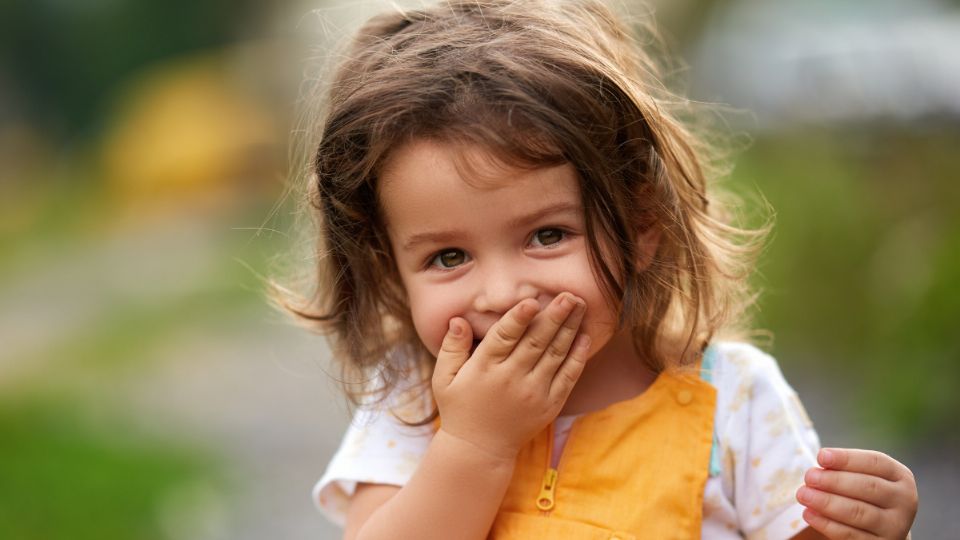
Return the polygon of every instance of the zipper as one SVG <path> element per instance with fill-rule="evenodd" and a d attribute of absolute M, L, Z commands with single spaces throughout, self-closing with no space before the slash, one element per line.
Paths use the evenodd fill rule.
<path fill-rule="evenodd" d="M 564 460 L 564 456 L 561 455 L 556 469 L 552 467 L 552 457 L 554 449 L 555 433 L 555 423 L 551 422 L 548 431 L 548 447 L 546 469 L 536 501 L 536 507 L 541 511 L 541 515 L 546 516 L 550 515 L 555 505 L 555 495 L 558 479 L 560 466 Z M 572 436 L 576 421 L 575 419 L 568 434 L 567 441 L 568 445 Z"/>
<path fill-rule="evenodd" d="M 561 455 L 556 468 L 553 468 L 553 463 L 554 441 L 556 437 L 556 431 L 557 427 L 555 422 L 551 422 L 547 431 L 547 456 L 546 471 L 543 475 L 543 479 L 540 483 L 540 493 L 537 494 L 537 508 L 542 516 L 549 516 L 556 504 L 556 500 L 557 482 L 560 476 L 560 468 L 566 460 L 566 456 L 567 452 Z M 579 418 L 575 418 L 571 424 L 567 436 L 567 447 L 573 437 L 573 431 L 576 429 Z"/>
<path fill-rule="evenodd" d="M 538 496 L 536 504 L 538 509 L 548 515 L 553 508 L 555 503 L 554 495 L 558 474 L 558 470 L 551 467 L 548 467 L 542 483 L 540 492 Z"/>
<path fill-rule="evenodd" d="M 535 502 L 536 507 L 542 516 L 549 516 L 555 504 L 555 491 L 558 474 L 558 470 L 552 467 L 552 456 L 554 449 L 555 423 L 551 422 L 548 426 L 547 453 L 546 458 L 546 471 L 540 485 L 540 489 Z"/>

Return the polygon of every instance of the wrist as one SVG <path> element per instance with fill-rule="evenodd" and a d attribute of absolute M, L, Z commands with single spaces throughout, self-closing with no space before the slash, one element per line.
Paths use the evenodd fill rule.
<path fill-rule="evenodd" d="M 495 466 L 502 466 L 507 465 L 512 468 L 520 448 L 502 447 L 494 445 L 484 445 L 473 441 L 466 437 L 453 433 L 442 427 L 436 432 L 435 439 L 439 438 L 442 443 L 453 446 L 457 452 Z"/>

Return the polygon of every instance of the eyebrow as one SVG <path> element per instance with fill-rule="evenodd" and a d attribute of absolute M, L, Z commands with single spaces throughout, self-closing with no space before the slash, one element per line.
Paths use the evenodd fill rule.
<path fill-rule="evenodd" d="M 581 204 L 566 202 L 561 202 L 544 207 L 528 214 L 511 219 L 506 225 L 510 228 L 522 228 L 551 215 L 565 213 L 582 212 Z M 466 233 L 458 229 L 426 232 L 411 235 L 404 243 L 402 248 L 406 251 L 411 251 L 420 244 L 429 243 L 445 243 L 461 236 Z"/>

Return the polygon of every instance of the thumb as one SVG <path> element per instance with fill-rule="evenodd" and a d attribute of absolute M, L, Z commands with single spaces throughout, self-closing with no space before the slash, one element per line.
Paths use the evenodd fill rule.
<path fill-rule="evenodd" d="M 470 358 L 470 350 L 473 340 L 471 327 L 462 318 L 456 317 L 450 320 L 448 331 L 443 340 L 438 354 L 434 372 L 434 385 L 440 384 L 443 389 L 450 384 L 463 365 Z"/>

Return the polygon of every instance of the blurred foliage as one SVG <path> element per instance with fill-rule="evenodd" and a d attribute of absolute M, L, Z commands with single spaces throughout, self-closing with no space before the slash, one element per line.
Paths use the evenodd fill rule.
<path fill-rule="evenodd" d="M 0 539 L 126 539 L 197 538 L 227 496 L 222 458 L 163 434 L 144 431 L 121 390 L 130 375 L 161 356 L 156 352 L 178 338 L 263 314 L 263 293 L 258 274 L 266 273 L 267 259 L 281 250 L 282 238 L 231 229 L 241 223 L 259 225 L 276 199 L 282 167 L 276 130 L 263 105 L 245 95 L 228 70 L 229 49 L 240 37 L 252 2 L 0 2 L 0 245 L 0 298 L 18 299 L 2 308 L 26 314 L 27 328 L 47 326 L 43 339 L 23 349 L 4 347 L 0 377 Z M 45 298 L 23 298 L 16 290 L 31 280 L 50 284 Z M 74 314 L 49 320 L 28 320 L 52 309 Z"/>
<path fill-rule="evenodd" d="M 17 115 L 41 123 L 46 131 L 71 136 L 97 127 L 114 97 L 111 93 L 134 72 L 145 65 L 201 49 L 213 49 L 240 38 L 241 23 L 254 3 L 249 0 L 207 0 L 200 2 L 187 0 L 107 1 L 103 0 L 78 2 L 3 0 L 0 4 L 0 74 L 6 74 L 5 83 L 14 85 L 3 98 L 12 101 Z"/>
<path fill-rule="evenodd" d="M 124 382 L 157 358 L 166 345 L 183 337 L 219 331 L 263 315 L 263 284 L 259 276 L 267 272 L 272 255 L 287 248 L 283 237 L 230 228 L 229 224 L 263 220 L 269 209 L 256 204 L 197 224 L 215 231 L 209 239 L 192 246 L 183 241 L 178 251 L 154 250 L 144 224 L 131 224 L 131 234 L 139 234 L 146 242 L 142 249 L 98 253 L 85 262 L 69 261 L 69 251 L 57 256 L 58 247 L 69 241 L 83 245 L 104 241 L 103 223 L 78 232 L 63 231 L 53 237 L 31 236 L 33 244 L 18 244 L 24 249 L 46 249 L 39 267 L 31 268 L 45 280 L 59 278 L 55 266 L 72 264 L 79 275 L 73 287 L 89 289 L 90 309 L 79 322 L 51 330 L 44 344 L 8 361 L 26 368 L 0 380 L 0 479 L 0 537 L 15 539 L 128 539 L 193 538 L 224 510 L 218 506 L 230 497 L 222 458 L 145 427 L 135 408 L 124 402 Z M 131 268 L 110 264 L 115 256 L 150 259 L 168 267 L 172 255 L 174 266 L 207 268 L 168 276 L 163 269 L 142 273 L 146 281 L 139 291 L 129 291 L 119 274 Z M 103 206 L 89 202 L 76 205 L 63 223 L 84 223 Z M 31 269 L 15 266 L 7 270 L 13 282 Z M 107 272 L 96 285 L 85 283 L 82 276 Z M 13 257 L 25 255 L 21 249 Z"/>
<path fill-rule="evenodd" d="M 14 540 L 92 540 L 131 538 L 147 540 L 169 538 L 169 532 L 164 529 L 162 508 L 187 485 L 201 481 L 213 481 L 218 467 L 208 459 L 198 457 L 195 451 L 186 452 L 168 442 L 130 435 L 122 425 L 92 425 L 79 414 L 75 405 L 52 399 L 13 404 L 6 401 L 0 405 L 0 460 L 3 480 L 0 484 L 0 528 L 3 538 Z"/>
<path fill-rule="evenodd" d="M 957 432 L 949 429 L 960 412 L 960 394 L 955 391 L 960 375 L 960 340 L 951 325 L 960 308 L 960 216 L 955 209 L 960 197 L 960 156 L 956 155 L 960 134 L 955 128 L 930 126 L 913 130 L 883 126 L 861 126 L 844 130 L 818 130 L 762 137 L 740 158 L 733 180 L 747 191 L 759 189 L 777 213 L 773 238 L 762 260 L 761 326 L 774 331 L 781 362 L 799 362 L 828 378 L 843 378 L 860 407 L 869 429 L 889 439 L 904 441 L 918 439 L 960 445 Z"/>

